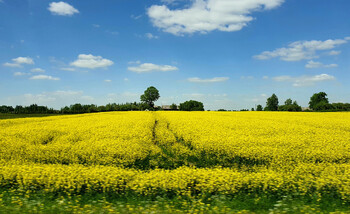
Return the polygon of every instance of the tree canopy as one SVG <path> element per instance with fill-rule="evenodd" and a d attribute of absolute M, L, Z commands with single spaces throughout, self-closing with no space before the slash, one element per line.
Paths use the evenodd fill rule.
<path fill-rule="evenodd" d="M 153 86 L 148 87 L 146 90 L 145 89 L 143 96 L 142 94 L 140 98 L 141 100 L 141 101 L 147 104 L 151 107 L 153 108 L 154 106 L 154 102 L 157 101 L 160 97 L 159 91 Z"/>
<path fill-rule="evenodd" d="M 329 104 L 328 97 L 327 99 L 327 94 L 324 92 L 321 92 L 313 94 L 311 98 L 310 99 L 309 105 L 310 109 L 317 110 L 314 108 L 318 105 L 319 106 L 326 106 L 324 105 Z M 321 103 L 323 104 L 320 104 Z"/>
<path fill-rule="evenodd" d="M 204 111 L 204 107 L 203 103 L 198 101 L 191 100 L 180 104 L 179 106 L 179 110 L 182 111 Z"/>
<path fill-rule="evenodd" d="M 266 104 L 265 111 L 277 111 L 278 109 L 278 103 L 279 105 L 278 96 L 277 98 L 276 94 L 272 94 L 272 96 L 268 98 Z"/>

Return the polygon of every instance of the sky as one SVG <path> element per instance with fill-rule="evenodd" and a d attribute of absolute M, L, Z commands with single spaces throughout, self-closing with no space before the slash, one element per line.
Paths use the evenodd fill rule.
<path fill-rule="evenodd" d="M 301 106 L 306 107 L 312 94 L 322 91 L 327 92 L 330 102 L 350 102 L 350 0 L 146 0 L 67 0 L 61 1 L 39 0 L 0 0 L 0 105 L 29 105 L 34 103 L 58 109 L 75 103 L 103 105 L 111 103 L 139 102 L 141 94 L 151 85 L 159 90 L 161 98 L 154 104 L 159 105 L 177 104 L 191 99 L 203 102 L 206 110 L 215 110 L 220 109 L 237 110 L 266 104 L 266 99 L 274 93 L 278 96 L 281 105 L 288 97 L 297 101 Z"/>

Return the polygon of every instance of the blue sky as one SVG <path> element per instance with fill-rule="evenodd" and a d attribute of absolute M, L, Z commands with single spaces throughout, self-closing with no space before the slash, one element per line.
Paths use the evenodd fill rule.
<path fill-rule="evenodd" d="M 100 105 L 112 102 L 120 103 L 139 101 L 139 97 L 148 86 L 154 86 L 160 91 L 161 97 L 156 105 L 179 103 L 191 99 L 202 101 L 207 109 L 234 109 L 251 108 L 258 104 L 265 105 L 267 97 L 276 92 L 281 104 L 289 97 L 306 107 L 311 94 L 321 91 L 327 92 L 331 102 L 350 102 L 350 1 L 346 0 L 158 0 L 75 0 L 59 1 L 37 0 L 0 0 L 0 105 L 28 105 L 35 103 L 59 109 L 64 106 L 79 102 L 86 104 L 94 103 Z"/>

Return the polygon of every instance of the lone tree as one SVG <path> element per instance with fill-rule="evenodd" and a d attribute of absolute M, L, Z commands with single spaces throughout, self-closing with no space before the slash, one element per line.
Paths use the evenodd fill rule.
<path fill-rule="evenodd" d="M 154 107 L 154 102 L 158 100 L 160 97 L 159 92 L 155 87 L 151 86 L 149 87 L 145 90 L 143 96 L 142 94 L 140 98 L 141 100 L 141 101 L 147 104 L 152 108 Z"/>
<path fill-rule="evenodd" d="M 316 110 L 315 109 L 315 107 L 318 105 L 325 104 L 329 104 L 328 98 L 326 96 L 328 95 L 324 92 L 321 92 L 317 93 L 313 94 L 313 95 L 310 99 L 309 105 L 310 109 Z"/>
<path fill-rule="evenodd" d="M 267 99 L 266 108 L 265 106 L 265 111 L 277 111 L 278 109 L 278 105 L 279 103 L 278 98 L 274 93 L 272 96 Z"/>
<path fill-rule="evenodd" d="M 204 111 L 204 106 L 202 102 L 194 101 L 195 100 L 191 100 L 180 104 L 179 106 L 179 110 L 182 111 Z"/>

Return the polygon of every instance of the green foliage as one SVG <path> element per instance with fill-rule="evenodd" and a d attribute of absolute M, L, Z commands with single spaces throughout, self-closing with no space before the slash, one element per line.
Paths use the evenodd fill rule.
<path fill-rule="evenodd" d="M 278 109 L 278 105 L 279 103 L 278 98 L 274 93 L 272 96 L 267 99 L 266 106 L 264 110 L 267 111 L 277 111 Z"/>
<path fill-rule="evenodd" d="M 339 111 L 350 111 L 350 103 L 332 103 L 332 104 L 334 108 L 334 110 Z"/>
<path fill-rule="evenodd" d="M 313 106 L 313 109 L 316 111 L 331 111 L 335 109 L 333 105 L 328 103 L 329 102 L 323 101 L 320 102 Z"/>
<path fill-rule="evenodd" d="M 329 103 L 327 96 L 328 95 L 324 92 L 321 92 L 317 93 L 313 94 L 313 95 L 310 99 L 309 104 L 309 108 L 315 110 L 317 104 L 322 103 L 318 108 L 323 105 L 324 107 L 324 105 Z M 322 106 L 321 108 L 323 108 Z"/>
<path fill-rule="evenodd" d="M 141 102 L 143 102 L 147 104 L 151 107 L 153 108 L 154 106 L 154 102 L 157 101 L 160 97 L 159 91 L 156 88 L 152 86 L 149 87 L 145 90 L 143 95 L 141 95 L 140 100 L 141 98 Z"/>
<path fill-rule="evenodd" d="M 290 99 L 288 99 L 285 101 L 285 105 L 292 105 L 292 101 L 293 103 L 292 99 L 288 98 Z"/>
<path fill-rule="evenodd" d="M 297 102 L 298 101 L 294 101 L 294 103 L 291 99 L 287 99 L 285 102 L 285 105 L 282 105 L 278 107 L 278 111 L 294 111 L 292 112 L 302 111 L 301 105 L 300 107 Z"/>
<path fill-rule="evenodd" d="M 218 109 L 218 111 L 228 111 L 225 109 Z"/>
<path fill-rule="evenodd" d="M 11 106 L 4 106 L 6 105 L 0 106 L 0 113 L 6 113 L 25 114 L 55 114 L 59 113 L 59 111 L 49 108 L 45 106 L 39 106 L 36 104 L 31 104 L 33 105 L 22 107 L 24 106 L 18 105 L 14 108 Z"/>
<path fill-rule="evenodd" d="M 171 110 L 178 110 L 178 107 L 174 102 L 170 107 Z"/>
<path fill-rule="evenodd" d="M 179 106 L 179 110 L 182 111 L 204 111 L 204 106 L 202 102 L 194 101 L 195 100 L 191 100 L 180 104 Z"/>
<path fill-rule="evenodd" d="M 260 105 L 257 105 L 256 111 L 263 111 L 263 109 L 262 105 L 258 104 Z"/>

